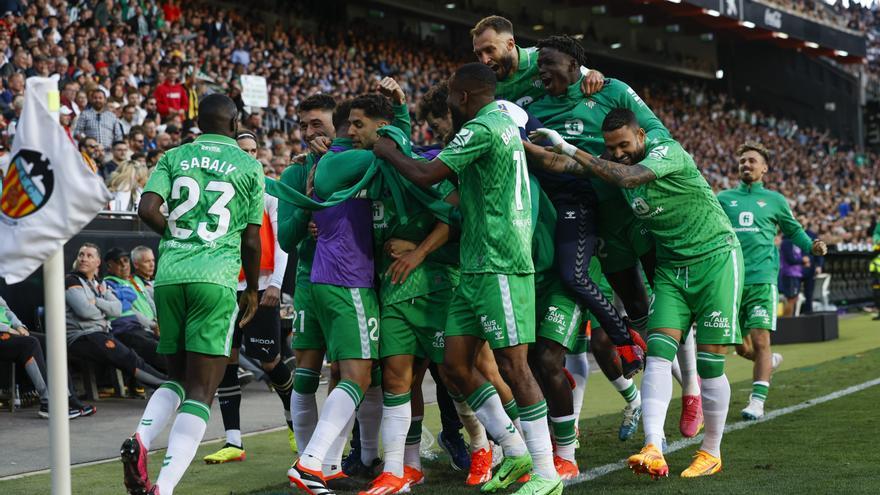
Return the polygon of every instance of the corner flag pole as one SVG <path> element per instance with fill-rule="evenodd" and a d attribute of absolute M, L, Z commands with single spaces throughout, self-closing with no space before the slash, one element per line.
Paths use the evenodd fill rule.
<path fill-rule="evenodd" d="M 64 293 L 63 245 L 43 264 L 43 272 L 45 311 L 50 403 L 50 460 L 52 495 L 71 495 L 70 445 L 68 406 L 68 387 L 65 298 Z M 38 95 L 45 98 L 50 113 L 56 121 L 60 113 L 60 97 L 56 82 L 46 95 Z"/>
<path fill-rule="evenodd" d="M 50 430 L 51 495 L 71 495 L 70 449 L 68 406 L 67 355 L 64 286 L 64 269 L 62 247 L 44 263 L 44 292 L 46 313 L 46 338 L 47 344 L 50 404 L 49 426 Z"/>

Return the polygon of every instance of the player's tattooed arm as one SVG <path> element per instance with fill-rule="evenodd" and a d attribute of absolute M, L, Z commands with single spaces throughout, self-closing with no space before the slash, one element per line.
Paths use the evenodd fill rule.
<path fill-rule="evenodd" d="M 641 164 L 627 165 L 606 160 L 587 153 L 577 149 L 574 157 L 570 158 L 556 153 L 554 159 L 565 162 L 561 167 L 564 173 L 575 175 L 594 175 L 618 187 L 630 189 L 652 181 L 657 178 L 654 172 Z"/>

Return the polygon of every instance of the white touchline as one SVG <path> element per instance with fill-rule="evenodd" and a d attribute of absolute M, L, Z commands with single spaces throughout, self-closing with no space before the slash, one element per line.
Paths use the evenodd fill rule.
<path fill-rule="evenodd" d="M 725 433 L 741 430 L 767 421 L 830 401 L 861 391 L 880 384 L 880 377 L 872 380 L 837 391 L 787 407 L 769 412 L 759 420 L 753 421 L 741 421 L 726 425 Z M 622 459 L 617 462 L 603 465 L 589 470 L 566 482 L 565 485 L 574 485 L 599 478 L 616 471 L 627 468 L 626 459 Z M 665 455 L 702 442 L 703 435 L 701 434 L 695 437 L 682 439 L 669 444 L 665 453 Z"/>

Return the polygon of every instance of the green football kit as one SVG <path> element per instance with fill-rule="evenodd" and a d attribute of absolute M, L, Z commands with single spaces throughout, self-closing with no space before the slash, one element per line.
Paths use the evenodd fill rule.
<path fill-rule="evenodd" d="M 718 200 L 733 226 L 742 248 L 745 267 L 744 286 L 740 314 L 741 326 L 744 334 L 753 329 L 776 330 L 776 320 L 778 299 L 777 280 L 779 269 L 779 252 L 774 242 L 776 234 L 779 230 L 805 252 L 811 252 L 813 242 L 794 217 L 786 200 L 781 194 L 764 188 L 762 183 L 756 182 L 751 184 L 742 183 L 735 189 L 723 191 L 718 194 Z"/>
<path fill-rule="evenodd" d="M 158 321 L 161 330 L 158 353 L 173 354 L 183 350 L 218 356 L 229 356 L 234 324 L 238 310 L 236 292 L 241 264 L 241 234 L 248 224 L 262 225 L 264 207 L 263 200 L 264 182 L 261 165 L 238 147 L 234 139 L 220 135 L 204 134 L 191 143 L 170 150 L 164 154 L 153 171 L 144 190 L 161 196 L 169 210 L 168 223 L 159 245 L 160 259 L 154 285 Z"/>
<path fill-rule="evenodd" d="M 700 344 L 737 344 L 742 342 L 738 321 L 744 269 L 740 245 L 727 216 L 691 157 L 678 142 L 671 139 L 658 139 L 646 145 L 646 157 L 639 163 L 654 172 L 656 179 L 631 189 L 621 189 L 634 214 L 651 232 L 656 242 L 657 264 L 654 289 L 656 295 L 651 306 L 648 331 L 664 328 L 679 330 L 686 336 L 692 323 L 696 323 L 696 341 Z"/>
<path fill-rule="evenodd" d="M 669 132 L 633 89 L 621 81 L 608 78 L 602 90 L 588 97 L 581 92 L 582 78 L 567 88 L 567 92 L 559 96 L 545 95 L 527 108 L 544 126 L 557 131 L 567 142 L 595 156 L 602 156 L 605 152 L 604 137 L 601 128 L 606 115 L 615 108 L 627 108 L 635 113 L 641 126 L 646 130 L 650 142 L 658 139 L 670 137 Z M 654 245 L 653 239 L 643 223 L 634 217 L 627 206 L 620 189 L 596 177 L 591 177 L 591 182 L 597 196 L 597 228 L 600 241 L 596 254 L 599 258 L 605 273 L 615 273 L 636 265 L 640 257 L 652 250 Z"/>
<path fill-rule="evenodd" d="M 461 279 L 450 306 L 446 336 L 474 336 L 486 340 L 493 349 L 533 343 L 535 338 L 535 302 L 534 267 L 531 255 L 532 233 L 532 208 L 526 159 L 518 128 L 508 115 L 494 101 L 481 109 L 474 118 L 466 123 L 437 158 L 458 175 L 462 226 L 460 245 Z"/>

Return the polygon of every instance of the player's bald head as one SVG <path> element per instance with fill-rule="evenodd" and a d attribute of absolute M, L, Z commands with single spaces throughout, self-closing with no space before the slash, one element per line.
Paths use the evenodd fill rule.
<path fill-rule="evenodd" d="M 495 74 L 489 67 L 481 63 L 469 63 L 459 67 L 455 72 L 449 82 L 449 87 L 450 91 L 465 92 L 472 96 L 487 96 L 494 100 L 494 98 L 497 81 Z"/>
<path fill-rule="evenodd" d="M 230 137 L 234 137 L 236 133 L 238 109 L 232 99 L 225 95 L 221 94 L 211 94 L 201 99 L 199 106 L 198 125 L 201 131 L 205 133 L 218 134 Z"/>

